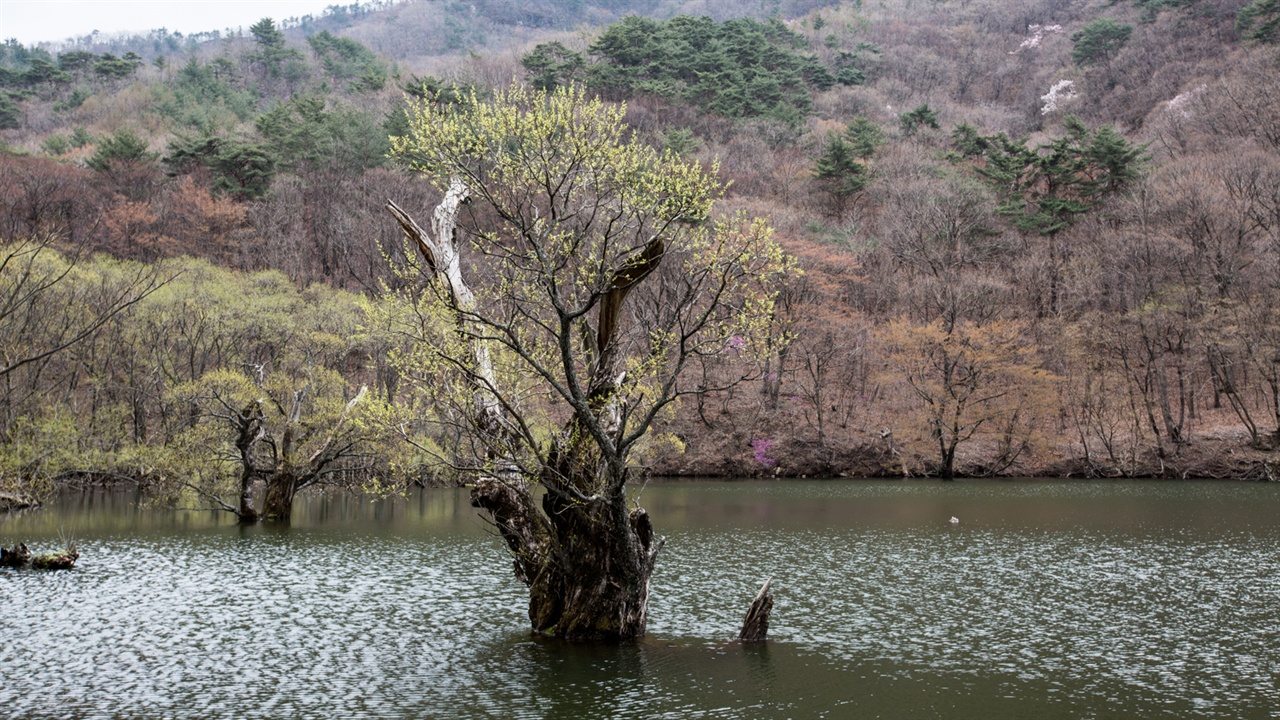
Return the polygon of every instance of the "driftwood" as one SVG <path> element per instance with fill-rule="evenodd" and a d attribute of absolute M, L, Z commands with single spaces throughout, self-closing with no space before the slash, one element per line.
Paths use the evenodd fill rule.
<path fill-rule="evenodd" d="M 41 503 L 23 496 L 0 492 L 0 512 L 5 512 L 38 507 Z"/>
<path fill-rule="evenodd" d="M 770 616 L 773 606 L 773 598 L 770 592 L 772 577 L 765 581 L 750 607 L 748 611 L 738 638 L 740 641 L 749 642 L 766 641 Z"/>
<path fill-rule="evenodd" d="M 11 548 L 0 548 L 0 567 L 20 568 L 29 566 L 36 569 L 71 569 L 79 556 L 74 543 L 69 543 L 66 548 L 58 551 L 33 555 L 25 544 L 20 543 Z"/>

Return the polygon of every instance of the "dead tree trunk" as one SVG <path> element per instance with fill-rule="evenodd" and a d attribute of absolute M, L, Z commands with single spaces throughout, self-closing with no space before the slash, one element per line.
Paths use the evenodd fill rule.
<path fill-rule="evenodd" d="M 767 639 L 769 621 L 773 605 L 773 598 L 770 590 L 772 578 L 766 580 L 748 610 L 741 630 L 738 637 L 739 641 L 750 642 L 763 641 Z"/>

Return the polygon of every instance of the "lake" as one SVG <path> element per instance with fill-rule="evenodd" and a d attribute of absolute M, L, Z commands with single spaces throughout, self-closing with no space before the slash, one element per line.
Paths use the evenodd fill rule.
<path fill-rule="evenodd" d="M 72 571 L 0 570 L 0 718 L 1280 718 L 1280 486 L 1223 482 L 1089 481 L 837 481 L 653 483 L 640 496 L 667 544 L 655 573 L 647 639 L 623 646 L 572 645 L 528 636 L 524 594 L 497 539 L 469 506 L 465 491 L 432 489 L 376 503 L 340 494 L 299 498 L 291 527 L 239 526 L 225 513 L 151 508 L 131 492 L 71 496 L 40 512 L 0 519 L 0 543 L 28 542 L 38 552 L 74 536 L 82 556 Z M 771 575 L 776 600 L 769 642 L 755 647 L 730 642 L 759 583 Z"/>

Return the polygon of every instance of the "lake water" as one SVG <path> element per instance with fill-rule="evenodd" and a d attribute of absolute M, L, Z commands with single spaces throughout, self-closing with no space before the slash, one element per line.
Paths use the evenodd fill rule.
<path fill-rule="evenodd" d="M 300 498 L 291 527 L 237 526 L 225 514 L 145 508 L 130 494 L 85 495 L 40 512 L 0 519 L 0 544 L 26 541 L 40 551 L 74 536 L 83 555 L 74 571 L 0 570 L 0 718 L 1280 718 L 1280 486 L 1215 482 L 993 481 L 790 481 L 650 484 L 641 498 L 667 542 L 654 579 L 648 639 L 626 646 L 568 645 L 529 637 L 523 595 L 497 540 L 468 505 L 465 491 L 431 490 L 375 503 L 341 495 Z M 730 643 L 750 600 L 765 577 L 773 576 L 776 600 L 770 642 L 757 647 Z"/>

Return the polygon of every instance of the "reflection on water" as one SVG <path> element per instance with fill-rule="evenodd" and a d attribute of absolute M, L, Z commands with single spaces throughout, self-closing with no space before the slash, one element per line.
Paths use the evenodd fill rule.
<path fill-rule="evenodd" d="M 753 718 L 811 717 L 1012 718 L 1280 718 L 1280 487 L 1224 483 L 1062 482 L 841 482 L 655 484 L 643 490 L 643 501 L 669 539 L 654 580 L 649 639 L 633 645 L 606 647 L 534 640 L 525 632 L 524 597 L 496 540 L 456 490 L 428 491 L 374 504 L 341 495 L 305 498 L 288 528 L 236 525 L 224 514 L 139 508 L 139 497 L 113 493 L 68 498 L 51 510 L 0 520 L 0 544 L 24 540 L 43 548 L 70 534 L 81 545 L 81 564 L 70 572 L 0 571 L 0 718 L 588 717 Z M 760 582 L 771 574 L 777 597 L 771 643 L 753 648 L 727 642 Z"/>

